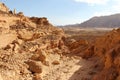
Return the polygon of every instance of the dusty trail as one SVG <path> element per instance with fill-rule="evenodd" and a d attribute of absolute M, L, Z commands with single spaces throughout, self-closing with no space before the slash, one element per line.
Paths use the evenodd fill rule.
<path fill-rule="evenodd" d="M 79 57 L 73 57 L 69 58 L 71 57 L 65 57 L 65 56 L 59 59 L 61 60 L 59 60 L 60 64 L 58 65 L 51 65 L 48 67 L 46 72 L 43 77 L 43 80 L 79 80 L 86 79 L 90 79 L 92 75 L 91 76 L 93 68 L 94 64 L 93 65 L 94 61 L 90 60 L 89 61 L 81 58 Z M 55 57 L 54 55 L 53 57 Z"/>

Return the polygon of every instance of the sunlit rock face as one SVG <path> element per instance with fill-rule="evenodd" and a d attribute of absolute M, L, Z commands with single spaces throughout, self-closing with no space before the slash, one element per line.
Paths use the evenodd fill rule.
<path fill-rule="evenodd" d="M 0 80 L 31 80 L 35 79 L 36 80 L 40 80 L 49 70 L 46 69 L 49 69 L 48 65 L 49 66 L 51 63 L 53 66 L 53 63 L 59 65 L 59 63 L 54 61 L 59 61 L 58 59 L 63 53 L 66 54 L 68 49 L 67 48 L 64 44 L 64 42 L 63 38 L 65 35 L 62 29 L 56 27 L 49 23 L 49 22 L 46 17 L 41 18 L 33 17 L 32 18 L 24 16 L 24 14 L 23 13 L 13 14 L 9 13 L 9 9 L 2 3 L 0 3 L 0 11 L 1 9 L 0 16 Z M 53 60 L 49 59 L 49 56 L 52 55 L 53 58 L 55 56 L 51 54 L 56 54 L 57 55 Z M 48 71 L 46 72 L 45 72 L 46 70 Z"/>
<path fill-rule="evenodd" d="M 105 35 L 96 39 L 93 44 L 88 42 L 90 41 L 84 39 L 78 40 L 69 40 L 62 29 L 54 26 L 44 17 L 40 18 L 36 17 L 26 17 L 21 11 L 17 14 L 13 14 L 9 13 L 9 9 L 2 3 L 0 5 L 0 59 L 0 80 L 53 80 L 69 80 L 69 78 L 73 76 L 72 75 L 78 73 L 74 71 L 78 70 L 81 65 L 82 69 L 79 71 L 79 75 L 77 74 L 77 78 L 83 80 L 120 80 L 120 29 L 113 30 Z M 89 71 L 93 71 L 88 68 L 93 68 L 93 70 L 96 70 L 96 67 L 98 72 L 91 72 Z M 78 55 L 86 59 L 88 60 L 82 60 L 82 58 L 78 58 Z M 89 73 L 90 79 L 87 79 L 86 77 Z M 85 64 L 88 64 L 85 68 Z M 73 55 L 75 55 L 74 57 L 73 59 Z M 78 77 L 82 74 L 82 76 Z M 83 62 L 84 64 L 84 65 L 82 65 Z M 89 70 L 86 72 L 84 71 Z M 83 78 L 81 77 L 86 76 Z M 91 58 L 91 60 L 88 59 Z M 83 74 L 85 73 L 86 75 Z M 70 76 L 68 77 L 65 76 Z"/>
<path fill-rule="evenodd" d="M 101 59 L 97 59 L 99 60 L 103 63 L 101 65 L 102 69 L 99 73 L 95 75 L 94 80 L 102 80 L 100 79 L 105 80 L 119 80 L 120 72 L 120 67 L 117 66 L 120 66 L 119 59 L 120 61 L 120 29 L 115 29 L 117 30 L 113 30 L 105 35 L 99 38 L 97 38 L 93 44 L 89 46 L 88 50 L 87 48 L 83 55 L 84 58 L 88 58 L 87 59 L 92 57 L 95 56 L 99 57 Z"/>
<path fill-rule="evenodd" d="M 3 3 L 0 2 L 0 11 L 7 12 L 8 13 L 9 12 L 9 8 Z"/>

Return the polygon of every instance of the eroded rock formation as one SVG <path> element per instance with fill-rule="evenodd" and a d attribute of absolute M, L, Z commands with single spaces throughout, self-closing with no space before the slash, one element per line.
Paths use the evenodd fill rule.
<path fill-rule="evenodd" d="M 28 17 L 24 16 L 23 12 L 20 12 L 16 14 L 14 14 L 11 12 L 8 13 L 9 9 L 2 3 L 0 5 L 0 59 L 0 80 L 53 80 L 70 80 L 72 79 L 77 80 L 81 79 L 82 80 L 120 80 L 120 29 L 114 30 L 113 30 L 105 35 L 96 39 L 93 43 L 89 43 L 89 41 L 82 39 L 76 41 L 76 40 L 72 39 L 68 39 L 62 29 L 54 26 L 44 17 L 40 18 L 36 17 Z M 89 61 L 86 61 L 81 58 L 79 58 L 79 60 L 72 57 L 73 55 L 77 56 L 78 59 L 78 55 L 84 58 Z M 76 72 L 73 70 L 78 70 L 80 66 L 84 67 L 80 71 Z M 74 76 L 72 77 L 71 73 L 75 73 L 75 78 Z M 65 54 L 70 53 L 70 56 L 69 56 Z M 87 63 L 87 66 L 85 66 L 85 63 Z M 88 70 L 85 73 L 84 70 Z M 79 78 L 79 75 L 83 75 L 81 76 Z M 79 66 L 77 65 L 80 64 Z M 94 71 L 91 70 L 96 70 Z M 77 78 L 76 76 L 77 73 Z"/>
<path fill-rule="evenodd" d="M 9 12 L 9 8 L 3 3 L 0 2 L 0 11 L 7 12 L 8 13 Z"/>
<path fill-rule="evenodd" d="M 65 48 L 64 42 L 62 38 L 64 37 L 64 33 L 62 29 L 55 27 L 49 23 L 49 22 L 46 17 L 41 18 L 33 17 L 32 18 L 26 17 L 21 12 L 17 14 L 13 14 L 9 13 L 8 12 L 9 9 L 2 3 L 0 5 L 0 10 L 3 12 L 0 12 L 0 80 L 38 80 L 42 79 L 42 78 L 41 74 L 45 73 L 46 66 L 48 66 L 51 64 L 58 64 L 57 60 L 53 62 L 52 60 L 50 63 L 49 58 L 48 60 L 50 54 L 57 54 L 61 55 L 66 53 L 67 48 Z"/>
<path fill-rule="evenodd" d="M 100 66 L 98 62 L 96 65 L 102 68 L 101 71 L 94 76 L 93 80 L 119 80 L 120 72 L 120 66 L 119 68 L 120 64 L 119 62 L 120 56 L 120 29 L 118 29 L 114 30 L 116 29 L 113 30 L 110 32 L 106 34 L 106 35 L 96 39 L 95 43 L 92 45 L 90 45 L 88 49 L 87 48 L 85 52 L 84 50 L 84 54 L 81 56 L 84 58 L 88 58 L 86 59 L 93 57 L 99 57 L 98 60 L 99 62 L 100 60 L 101 64 Z"/>

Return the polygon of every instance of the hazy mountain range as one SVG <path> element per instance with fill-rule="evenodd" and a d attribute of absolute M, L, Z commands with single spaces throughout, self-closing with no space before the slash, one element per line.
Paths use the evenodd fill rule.
<path fill-rule="evenodd" d="M 75 27 L 88 28 L 105 28 L 103 27 L 108 28 L 113 28 L 120 27 L 120 14 L 113 14 L 115 15 L 103 16 L 97 17 L 93 17 L 86 21 L 80 24 L 66 25 L 62 27 Z"/>

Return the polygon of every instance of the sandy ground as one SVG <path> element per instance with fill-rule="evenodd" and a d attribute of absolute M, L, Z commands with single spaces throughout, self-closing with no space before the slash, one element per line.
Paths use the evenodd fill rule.
<path fill-rule="evenodd" d="M 75 58 L 77 57 L 71 57 L 73 58 L 67 57 L 63 56 L 65 57 L 59 58 L 60 65 L 59 63 L 59 65 L 55 65 L 51 64 L 50 66 L 46 68 L 46 71 L 43 77 L 43 80 L 76 80 L 89 79 L 91 78 L 91 74 L 90 73 L 92 72 L 93 68 L 92 69 L 93 63 L 93 61 L 91 61 L 85 60 L 79 57 Z M 57 58 L 58 56 L 57 54 L 56 56 L 54 56 L 54 59 L 51 55 L 50 58 L 51 56 L 51 61 L 54 60 L 57 55 Z"/>

